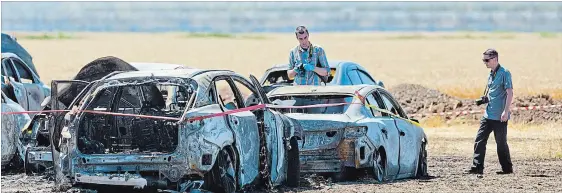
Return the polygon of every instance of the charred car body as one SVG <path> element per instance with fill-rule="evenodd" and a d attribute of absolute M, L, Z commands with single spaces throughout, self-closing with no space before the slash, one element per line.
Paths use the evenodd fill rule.
<path fill-rule="evenodd" d="M 304 129 L 302 145 L 300 151 L 301 171 L 307 173 L 324 173 L 331 174 L 337 180 L 344 180 L 354 177 L 354 172 L 360 169 L 367 169 L 372 172 L 376 180 L 381 181 L 427 175 L 427 154 L 426 150 L 427 138 L 423 130 L 415 119 L 409 119 L 392 95 L 380 86 L 368 85 L 355 85 L 353 86 L 304 86 L 282 87 L 273 90 L 267 95 L 274 104 L 294 105 L 296 106 L 330 104 L 347 104 L 327 107 L 319 107 L 299 109 L 284 109 L 283 112 L 288 116 L 298 120 Z M 356 93 L 365 98 L 357 96 Z"/>
<path fill-rule="evenodd" d="M 256 79 L 252 76 L 250 81 L 232 71 L 218 70 L 178 69 L 166 70 L 126 72 L 116 72 L 89 84 L 70 105 L 77 110 L 65 115 L 64 127 L 57 122 L 50 126 L 53 146 L 53 158 L 55 165 L 57 183 L 90 184 L 129 186 L 139 188 L 150 186 L 162 189 L 173 188 L 183 191 L 194 183 L 203 184 L 203 189 L 219 192 L 231 192 L 261 184 L 278 185 L 285 182 L 293 186 L 298 185 L 299 165 L 297 141 L 300 137 L 302 128 L 296 121 L 268 108 L 257 108 L 251 111 L 235 111 L 239 109 L 263 106 L 269 102 Z M 155 116 L 168 118 L 158 119 L 115 115 L 115 113 L 134 114 L 141 116 Z M 232 109 L 235 113 L 194 120 L 190 118 L 223 113 Z M 164 95 L 161 90 L 174 91 L 175 95 Z M 57 86 L 61 81 L 53 81 L 53 91 Z M 53 92 L 52 97 L 58 97 L 57 93 Z M 57 109 L 56 104 L 51 104 Z"/>
<path fill-rule="evenodd" d="M 18 134 L 21 128 L 24 128 L 24 126 L 30 119 L 29 115 L 25 114 L 5 114 L 1 116 L 1 129 L 1 164 L 3 168 L 9 164 L 13 162 L 14 167 L 21 167 L 21 161 L 18 155 L 17 143 L 18 139 Z M 4 113 L 13 113 L 25 111 L 20 105 L 5 95 L 4 92 L 1 92 L 1 111 Z"/>
<path fill-rule="evenodd" d="M 2 113 L 15 113 L 27 111 L 35 111 L 41 109 L 41 104 L 50 93 L 50 88 L 41 81 L 33 63 L 31 55 L 17 42 L 15 38 L 2 32 L 2 48 L 1 71 L 2 105 Z M 13 163 L 14 169 L 20 169 L 24 152 L 20 145 L 21 132 L 26 126 L 30 119 L 35 113 L 28 114 L 2 114 L 2 167 L 9 163 Z"/>
<path fill-rule="evenodd" d="M 55 100 L 58 104 L 59 108 L 63 109 L 70 105 L 70 104 L 79 93 L 89 83 L 98 80 L 111 73 L 117 71 L 132 71 L 147 70 L 170 69 L 180 69 L 188 67 L 178 64 L 154 63 L 128 63 L 118 58 L 111 56 L 107 56 L 96 59 L 81 68 L 72 81 L 58 86 L 58 96 Z M 22 123 L 25 126 L 17 128 L 19 133 L 16 133 L 16 142 L 14 143 L 17 148 L 21 161 L 17 163 L 23 163 L 23 167 L 27 174 L 34 172 L 39 173 L 43 172 L 46 168 L 52 167 L 52 159 L 50 143 L 50 134 L 46 124 L 47 116 L 51 114 L 49 111 L 36 114 L 31 114 L 31 118 Z M 51 110 L 51 99 L 49 95 L 40 106 L 40 110 L 45 111 Z M 49 91 L 48 95 L 52 94 Z M 62 122 L 62 119 L 57 120 Z"/>
<path fill-rule="evenodd" d="M 365 68 L 358 64 L 354 62 L 350 61 L 345 61 L 329 60 L 328 63 L 330 67 L 330 71 L 329 76 L 327 80 L 323 85 L 357 85 L 361 84 L 378 85 L 384 87 L 384 83 L 380 80 L 376 80 L 369 74 Z M 260 82 L 266 92 L 269 92 L 275 88 L 289 85 L 293 85 L 294 79 L 290 79 L 287 74 L 289 68 L 289 64 L 280 64 L 274 66 L 266 71 L 262 77 Z"/>

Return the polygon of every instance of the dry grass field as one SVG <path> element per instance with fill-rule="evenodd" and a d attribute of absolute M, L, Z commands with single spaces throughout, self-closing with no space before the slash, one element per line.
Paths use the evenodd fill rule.
<path fill-rule="evenodd" d="M 475 32 L 456 32 L 454 33 L 311 33 L 311 41 L 324 47 L 330 60 L 351 60 L 365 66 L 376 79 L 383 80 L 388 87 L 401 83 L 413 83 L 440 90 L 448 94 L 463 98 L 477 98 L 483 91 L 488 72 L 481 60 L 481 53 L 487 48 L 496 48 L 500 54 L 500 62 L 512 72 L 515 94 L 519 96 L 533 94 L 546 93 L 556 98 L 562 99 L 562 34 L 548 33 L 522 33 L 500 32 L 483 33 Z M 266 69 L 274 64 L 287 62 L 288 51 L 298 43 L 291 33 L 277 34 L 204 34 L 170 33 L 40 33 L 8 32 L 16 35 L 19 41 L 33 56 L 41 77 L 46 83 L 53 79 L 69 79 L 85 64 L 99 57 L 111 55 L 122 58 L 126 61 L 180 63 L 189 66 L 203 68 L 230 69 L 239 72 L 244 75 L 253 74 L 259 78 Z"/>

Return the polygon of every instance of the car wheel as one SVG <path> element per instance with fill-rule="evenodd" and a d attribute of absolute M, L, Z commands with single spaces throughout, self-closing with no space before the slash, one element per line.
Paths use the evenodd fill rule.
<path fill-rule="evenodd" d="M 298 143 L 297 139 L 294 137 L 290 139 L 290 144 L 291 148 L 288 152 L 287 157 L 288 161 L 287 178 L 287 185 L 290 187 L 297 187 L 299 186 L 300 176 L 300 167 L 299 150 Z"/>
<path fill-rule="evenodd" d="M 417 178 L 424 177 L 428 175 L 427 168 L 427 155 L 426 144 L 424 143 L 423 142 L 420 148 L 419 159 L 418 166 L 417 170 L 416 175 Z"/>
<path fill-rule="evenodd" d="M 374 179 L 379 182 L 384 182 L 387 173 L 386 168 L 386 159 L 379 151 L 375 151 L 373 156 L 372 163 L 372 171 Z"/>
<path fill-rule="evenodd" d="M 227 151 L 224 149 L 219 152 L 219 153 L 216 161 L 212 169 L 205 176 L 205 182 L 211 182 L 209 183 L 205 183 L 207 189 L 213 192 L 218 193 L 231 193 L 236 191 L 236 174 L 234 165 L 231 157 Z"/>

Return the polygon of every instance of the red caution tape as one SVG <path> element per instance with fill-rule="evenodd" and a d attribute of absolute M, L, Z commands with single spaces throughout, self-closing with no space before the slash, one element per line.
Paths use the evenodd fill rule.
<path fill-rule="evenodd" d="M 100 111 L 90 110 L 82 110 L 81 112 L 96 114 L 110 115 L 119 116 L 124 116 L 135 117 L 155 119 L 170 120 L 180 121 L 180 118 L 171 117 L 157 116 L 146 115 L 132 114 L 120 113 Z M 246 111 L 250 111 L 264 108 L 267 106 L 264 104 L 261 104 L 253 106 L 237 109 L 203 116 L 188 118 L 187 121 L 192 121 L 201 120 L 214 117 L 237 113 Z M 45 110 L 43 111 L 32 111 L 10 112 L 2 112 L 2 115 L 17 114 L 43 113 L 69 112 L 71 110 Z"/>
<path fill-rule="evenodd" d="M 273 105 L 269 105 L 261 104 L 249 107 L 242 108 L 208 115 L 188 118 L 186 121 L 194 121 L 236 113 L 247 111 L 251 111 L 264 108 L 266 107 L 270 108 L 283 109 L 301 109 L 310 108 L 329 107 L 346 105 L 357 104 L 364 105 L 361 103 L 333 103 L 331 104 L 319 104 L 313 105 L 293 106 Z M 137 117 L 154 119 L 171 120 L 179 121 L 180 118 L 147 115 L 131 114 L 109 112 L 89 110 L 83 110 L 82 112 L 97 114 Z M 482 113 L 485 111 L 483 110 L 473 110 L 469 111 L 449 112 L 435 113 L 415 114 L 409 115 L 413 117 L 417 116 L 430 115 L 435 116 L 442 115 L 456 115 L 454 116 L 462 115 Z M 42 111 L 32 111 L 10 112 L 1 112 L 2 115 L 22 114 L 41 113 L 51 113 L 68 112 L 71 110 L 46 110 Z M 524 110 L 532 110 L 554 108 L 558 108 L 562 107 L 562 105 L 546 105 L 544 106 L 540 106 L 518 107 L 512 108 L 513 111 Z"/>
<path fill-rule="evenodd" d="M 435 113 L 415 114 L 409 116 L 419 116 L 430 115 L 435 116 L 442 115 L 440 116 L 447 115 L 453 115 L 457 116 L 460 115 L 475 114 L 482 113 L 486 110 L 484 109 L 480 110 L 463 111 L 455 112 L 449 112 Z M 562 106 L 562 105 L 546 105 L 544 106 L 539 106 L 519 107 L 515 107 L 511 109 L 512 111 L 527 110 L 536 110 L 540 109 L 557 108 L 561 108 Z"/>

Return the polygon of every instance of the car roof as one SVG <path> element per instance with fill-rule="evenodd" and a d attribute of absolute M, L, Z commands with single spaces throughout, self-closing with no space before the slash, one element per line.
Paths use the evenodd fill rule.
<path fill-rule="evenodd" d="M 2 59 L 6 58 L 11 57 L 17 58 L 21 60 L 21 58 L 17 55 L 13 53 L 9 52 L 2 52 L 1 55 Z"/>
<path fill-rule="evenodd" d="M 135 78 L 155 76 L 160 77 L 167 77 L 188 78 L 193 78 L 201 74 L 215 75 L 215 74 L 219 73 L 227 75 L 230 74 L 236 74 L 232 71 L 228 70 L 208 70 L 192 68 L 183 68 L 179 69 L 175 69 L 153 70 L 129 71 L 116 74 L 111 76 L 106 79 L 111 80 L 127 78 Z"/>
<path fill-rule="evenodd" d="M 190 68 L 181 64 L 160 63 L 142 62 L 130 62 L 129 64 L 141 71 L 148 70 L 166 70 L 171 69 Z"/>
<path fill-rule="evenodd" d="M 359 91 L 365 88 L 382 88 L 382 87 L 375 85 L 360 84 L 362 85 L 331 85 L 323 86 L 301 85 L 289 86 L 276 88 L 268 93 L 268 96 L 291 95 L 304 94 L 312 94 L 316 95 L 329 94 L 355 94 L 356 91 Z"/>

